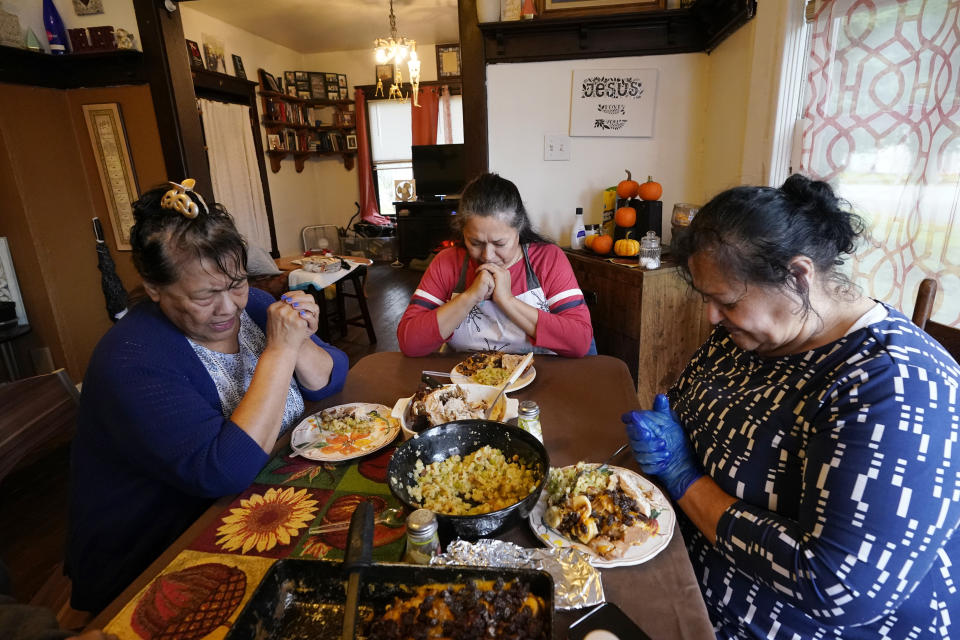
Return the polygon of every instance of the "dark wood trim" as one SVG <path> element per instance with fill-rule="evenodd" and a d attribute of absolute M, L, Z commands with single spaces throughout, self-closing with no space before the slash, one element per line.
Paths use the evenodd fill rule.
<path fill-rule="evenodd" d="M 469 179 L 488 171 L 488 146 L 486 76 L 486 61 L 484 55 L 483 35 L 479 28 L 476 7 L 476 0 L 459 0 L 459 27 L 461 50 L 461 79 L 463 90 L 464 141 L 466 158 L 465 169 Z"/>
<path fill-rule="evenodd" d="M 144 55 L 141 51 L 129 50 L 81 54 L 54 55 L 22 49 L 0 46 L 0 82 L 41 87 L 65 89 L 147 83 L 144 71 Z"/>
<path fill-rule="evenodd" d="M 197 189 L 206 200 L 213 201 L 209 167 L 203 143 L 201 123 L 197 107 L 192 75 L 179 11 L 168 12 L 158 0 L 133 0 L 143 51 L 145 71 L 151 90 L 168 178 L 178 180 L 188 177 L 197 180 Z"/>
<path fill-rule="evenodd" d="M 419 83 L 420 88 L 438 87 L 447 86 L 451 95 L 462 95 L 462 87 L 460 79 L 458 77 L 456 80 L 446 81 L 428 81 Z M 355 85 L 354 88 L 363 91 L 366 100 L 381 100 L 386 98 L 379 96 L 375 96 L 376 88 L 376 84 L 369 84 L 367 85 Z"/>
<path fill-rule="evenodd" d="M 697 19 L 704 27 L 706 38 L 703 48 L 707 53 L 711 52 L 725 39 L 755 16 L 757 9 L 757 0 L 699 0 L 690 10 Z"/>
<path fill-rule="evenodd" d="M 259 120 L 257 93 L 258 83 L 226 74 L 193 67 L 192 74 L 196 96 L 249 106 L 249 116 L 262 187 L 270 237 L 272 257 L 278 258 L 279 256 L 274 218 Z"/>

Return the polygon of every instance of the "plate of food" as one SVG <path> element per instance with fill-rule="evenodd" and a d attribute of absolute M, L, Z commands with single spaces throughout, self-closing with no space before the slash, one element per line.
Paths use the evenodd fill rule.
<path fill-rule="evenodd" d="M 335 462 L 356 458 L 379 450 L 394 440 L 400 429 L 399 423 L 391 414 L 391 409 L 381 404 L 367 403 L 350 403 L 327 408 L 306 418 L 293 430 L 290 442 L 294 454 L 315 461 Z"/>
<path fill-rule="evenodd" d="M 393 409 L 391 415 L 400 420 L 401 427 L 406 437 L 413 437 L 418 433 L 432 427 L 459 420 L 484 419 L 486 410 L 497 393 L 497 388 L 476 384 L 449 384 L 436 387 L 423 387 L 412 397 L 399 399 Z M 505 393 L 497 400 L 497 404 L 489 419 L 495 421 L 504 422 L 517 416 L 518 400 L 508 398 Z"/>
<path fill-rule="evenodd" d="M 603 568 L 634 565 L 646 562 L 665 548 L 672 536 L 677 517 L 662 492 L 647 479 L 630 470 L 614 466 L 580 462 L 566 467 L 551 468 L 545 488 L 529 517 L 529 522 L 535 535 L 549 546 L 574 547 L 586 553 L 592 565 Z"/>
<path fill-rule="evenodd" d="M 505 381 L 524 358 L 524 354 L 508 354 L 496 352 L 476 352 L 456 365 L 450 372 L 451 381 L 456 384 L 479 384 L 498 387 Z M 515 382 L 508 387 L 506 391 L 514 391 L 527 387 L 534 379 L 537 373 L 531 363 Z"/>

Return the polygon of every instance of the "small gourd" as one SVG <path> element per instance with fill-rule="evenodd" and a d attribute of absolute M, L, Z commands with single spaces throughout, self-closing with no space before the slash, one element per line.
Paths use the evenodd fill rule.
<path fill-rule="evenodd" d="M 591 249 L 596 253 L 601 255 L 605 255 L 609 254 L 614 245 L 612 236 L 606 235 L 600 235 L 595 237 L 591 245 Z"/>
<path fill-rule="evenodd" d="M 629 199 L 637 196 L 640 185 L 636 181 L 632 180 L 631 172 L 626 169 L 627 179 L 619 182 L 616 189 L 617 196 L 622 199 Z"/>
<path fill-rule="evenodd" d="M 615 243 L 614 250 L 615 254 L 622 257 L 629 257 L 638 255 L 640 250 L 640 245 L 639 241 L 629 238 L 632 232 L 628 232 L 624 238 L 619 240 Z"/>
<path fill-rule="evenodd" d="M 662 195 L 662 186 L 658 183 L 652 180 L 652 176 L 648 176 L 648 181 L 640 185 L 638 193 L 640 199 L 650 201 L 659 200 Z"/>
<path fill-rule="evenodd" d="M 615 214 L 615 222 L 618 227 L 633 227 L 636 223 L 636 210 L 632 207 L 619 207 Z"/>

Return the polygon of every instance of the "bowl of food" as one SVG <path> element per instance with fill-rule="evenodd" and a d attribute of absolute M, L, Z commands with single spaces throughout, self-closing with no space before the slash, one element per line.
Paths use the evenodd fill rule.
<path fill-rule="evenodd" d="M 413 397 L 400 399 L 393 409 L 393 416 L 399 419 L 405 438 L 413 437 L 422 432 L 433 427 L 460 420 L 485 419 L 486 411 L 498 393 L 498 388 L 479 384 L 449 384 L 436 387 L 422 387 Z M 518 401 L 503 394 L 499 398 L 489 419 L 493 421 L 504 422 L 517 416 Z"/>
<path fill-rule="evenodd" d="M 472 539 L 493 534 L 526 518 L 536 504 L 544 486 L 549 469 L 549 457 L 543 444 L 535 437 L 522 429 L 505 424 L 486 420 L 461 420 L 428 429 L 397 447 L 388 467 L 388 485 L 392 493 L 409 509 L 427 508 L 435 512 L 441 529 L 455 536 Z"/>

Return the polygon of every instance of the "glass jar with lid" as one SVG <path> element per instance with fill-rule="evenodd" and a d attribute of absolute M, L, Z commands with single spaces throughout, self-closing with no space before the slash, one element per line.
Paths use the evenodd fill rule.
<path fill-rule="evenodd" d="M 700 206 L 698 205 L 686 203 L 675 203 L 672 211 L 671 222 L 672 234 L 675 236 L 681 230 L 690 225 L 699 210 Z"/>
<path fill-rule="evenodd" d="M 649 230 L 646 234 L 640 241 L 639 258 L 639 266 L 649 270 L 659 268 L 661 260 L 661 250 L 660 239 L 656 232 Z"/>

